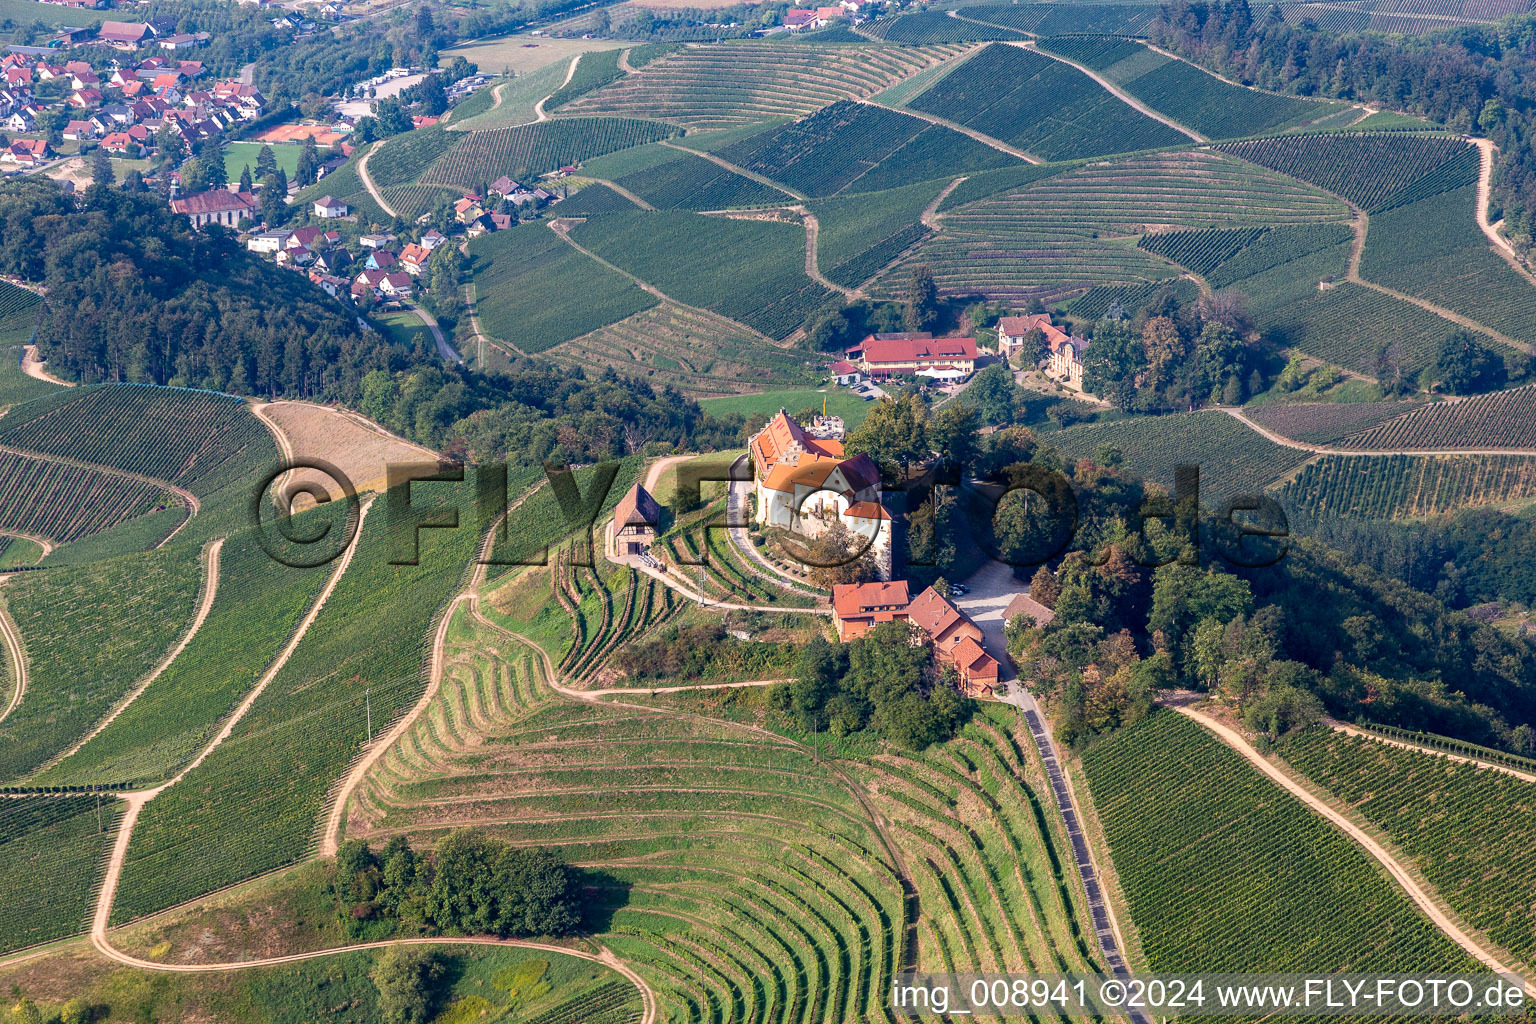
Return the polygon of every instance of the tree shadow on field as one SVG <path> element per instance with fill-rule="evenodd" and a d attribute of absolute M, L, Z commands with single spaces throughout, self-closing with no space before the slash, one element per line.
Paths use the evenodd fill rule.
<path fill-rule="evenodd" d="M 629 905 L 632 884 L 600 869 L 583 868 L 579 870 L 577 881 L 582 891 L 582 930 L 588 933 L 598 933 L 610 931 L 615 913 Z"/>

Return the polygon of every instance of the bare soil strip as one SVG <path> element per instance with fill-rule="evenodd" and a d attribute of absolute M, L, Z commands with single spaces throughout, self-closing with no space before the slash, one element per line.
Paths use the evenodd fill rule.
<path fill-rule="evenodd" d="M 0 601 L 0 638 L 7 648 L 7 660 L 11 667 L 11 674 L 14 680 L 14 687 L 10 698 L 4 710 L 0 712 L 0 721 L 4 720 L 20 703 L 28 685 L 28 664 L 19 631 L 4 605 Z M 0 577 L 0 585 L 7 581 L 11 576 Z"/>
<path fill-rule="evenodd" d="M 1242 735 L 1207 714 L 1187 705 L 1175 705 L 1173 709 L 1197 722 L 1260 770 L 1269 778 L 1352 839 L 1383 867 L 1398 885 L 1441 932 L 1495 973 L 1519 973 L 1463 931 L 1424 891 L 1405 868 L 1372 837 L 1295 780 L 1254 749 Z M 1526 991 L 1536 997 L 1536 983 L 1525 982 Z"/>
<path fill-rule="evenodd" d="M 103 731 L 158 679 L 180 655 L 200 630 L 209 615 L 217 595 L 219 580 L 220 554 L 226 538 L 218 538 L 209 543 L 204 552 L 205 574 L 199 606 L 187 631 L 180 640 L 155 667 L 148 676 L 112 709 L 109 714 L 82 739 L 66 751 L 54 757 L 40 767 L 37 772 L 44 771 L 72 756 Z"/>
<path fill-rule="evenodd" d="M 1491 198 L 1491 179 L 1493 167 L 1493 154 L 1495 147 L 1490 139 L 1479 138 L 1470 140 L 1478 149 L 1480 154 L 1480 167 L 1475 208 L 1476 219 L 1480 229 L 1491 242 L 1501 257 L 1530 283 L 1536 286 L 1536 278 L 1519 259 L 1511 243 L 1488 219 L 1488 210 Z"/>
<path fill-rule="evenodd" d="M 61 379 L 47 372 L 45 368 L 45 361 L 39 358 L 37 344 L 27 344 L 23 349 L 21 368 L 25 374 L 39 380 L 66 387 L 76 387 L 76 383 Z"/>

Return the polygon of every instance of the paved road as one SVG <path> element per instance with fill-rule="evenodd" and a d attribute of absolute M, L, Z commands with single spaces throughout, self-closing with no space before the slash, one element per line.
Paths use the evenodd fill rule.
<path fill-rule="evenodd" d="M 405 305 L 414 311 L 423 321 L 432 333 L 440 357 L 447 361 L 462 364 L 464 361 L 462 357 L 446 340 L 437 321 L 429 312 L 417 304 L 408 300 L 403 300 Z"/>
<path fill-rule="evenodd" d="M 979 626 L 983 634 L 983 647 L 1000 662 L 999 681 L 1013 680 L 1017 677 L 1012 664 L 1007 658 L 1004 631 L 1004 610 L 1018 594 L 1027 593 L 1028 586 L 1014 577 L 1012 567 L 989 558 L 978 571 L 963 582 L 971 591 L 962 597 L 952 599 L 953 603 Z"/>

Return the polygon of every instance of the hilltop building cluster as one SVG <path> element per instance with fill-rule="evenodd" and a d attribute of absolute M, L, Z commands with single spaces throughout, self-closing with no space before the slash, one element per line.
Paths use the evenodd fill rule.
<path fill-rule="evenodd" d="M 906 580 L 833 586 L 833 604 L 839 639 L 845 642 L 863 635 L 882 622 L 905 621 L 918 626 L 932 641 L 935 661 L 954 670 L 960 691 L 970 697 L 992 696 L 998 684 L 1000 663 L 982 647 L 982 631 L 945 596 L 930 586 L 913 600 Z"/>

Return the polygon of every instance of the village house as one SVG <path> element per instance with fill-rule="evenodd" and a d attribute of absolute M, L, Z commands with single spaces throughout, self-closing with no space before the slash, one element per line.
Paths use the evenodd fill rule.
<path fill-rule="evenodd" d="M 349 207 L 343 202 L 328 195 L 316 200 L 313 205 L 315 217 L 323 219 L 333 219 L 345 217 L 349 212 Z"/>
<path fill-rule="evenodd" d="M 411 296 L 413 288 L 413 280 L 409 274 L 401 272 L 394 272 L 386 274 L 379 284 L 379 292 L 388 297 L 398 299 L 406 299 Z"/>
<path fill-rule="evenodd" d="M 406 271 L 414 276 L 420 276 L 427 269 L 431 255 L 431 251 L 420 244 L 410 243 L 405 246 L 400 255 L 399 261 Z"/>
<path fill-rule="evenodd" d="M 353 296 L 360 299 L 377 294 L 384 278 L 387 276 L 387 272 L 378 270 L 365 270 L 354 278 L 350 291 Z"/>
<path fill-rule="evenodd" d="M 658 502 L 637 482 L 620 500 L 615 509 L 612 534 L 613 554 L 617 557 L 627 557 L 645 554 L 650 544 L 655 538 L 660 521 L 661 509 Z"/>
<path fill-rule="evenodd" d="M 214 189 L 171 200 L 172 212 L 188 215 L 194 228 L 201 228 L 213 222 L 231 228 L 237 228 L 242 219 L 260 220 L 260 206 L 258 201 L 251 193 L 235 192 L 224 189 Z"/>
<path fill-rule="evenodd" d="M 1045 374 L 1073 391 L 1083 392 L 1083 373 L 1084 367 L 1083 356 L 1089 344 L 1089 340 L 1074 336 L 1050 341 L 1044 369 Z"/>
<path fill-rule="evenodd" d="M 910 599 L 907 581 L 899 580 L 890 582 L 838 585 L 833 586 L 833 606 L 839 639 L 845 642 L 863 635 L 884 621 L 908 621 L 922 629 L 932 643 L 935 663 L 955 669 L 957 687 L 965 696 L 986 697 L 995 694 L 1000 670 L 999 662 L 983 649 L 981 630 L 931 586 L 914 600 Z"/>
<path fill-rule="evenodd" d="M 429 252 L 435 251 L 440 246 L 448 241 L 447 237 L 434 229 L 430 229 L 422 236 L 419 244 Z"/>
<path fill-rule="evenodd" d="M 872 378 L 880 379 L 896 374 L 921 375 L 940 380 L 964 380 L 974 371 L 977 352 L 975 339 L 955 337 L 935 339 L 926 334 L 904 332 L 900 333 L 870 335 L 856 348 L 849 351 L 850 359 L 856 355 L 861 369 Z"/>
<path fill-rule="evenodd" d="M 51 150 L 46 140 L 17 139 L 12 141 L 8 147 L 0 152 L 0 162 L 9 163 L 25 168 L 36 167 L 46 161 L 51 154 Z"/>
<path fill-rule="evenodd" d="M 365 268 L 373 270 L 389 270 L 398 262 L 395 253 L 387 249 L 377 249 L 369 254 L 365 262 Z"/>
<path fill-rule="evenodd" d="M 907 609 L 910 603 L 908 584 L 904 579 L 887 582 L 874 582 L 859 584 L 834 584 L 832 600 L 839 640 L 845 642 L 863 635 L 883 621 L 907 621 Z"/>
<path fill-rule="evenodd" d="M 863 378 L 862 372 L 858 366 L 846 360 L 839 360 L 831 365 L 829 369 L 838 386 L 849 386 L 859 383 Z"/>
<path fill-rule="evenodd" d="M 260 253 L 275 253 L 285 248 L 292 235 L 290 231 L 280 229 L 253 234 L 248 240 L 246 246 L 249 251 Z"/>
<path fill-rule="evenodd" d="M 908 619 L 928 633 L 932 642 L 936 661 L 955 668 L 961 693 L 973 697 L 990 696 L 996 687 L 1000 665 L 982 647 L 982 634 L 979 628 L 933 587 L 929 587 L 912 602 L 908 609 Z"/>

